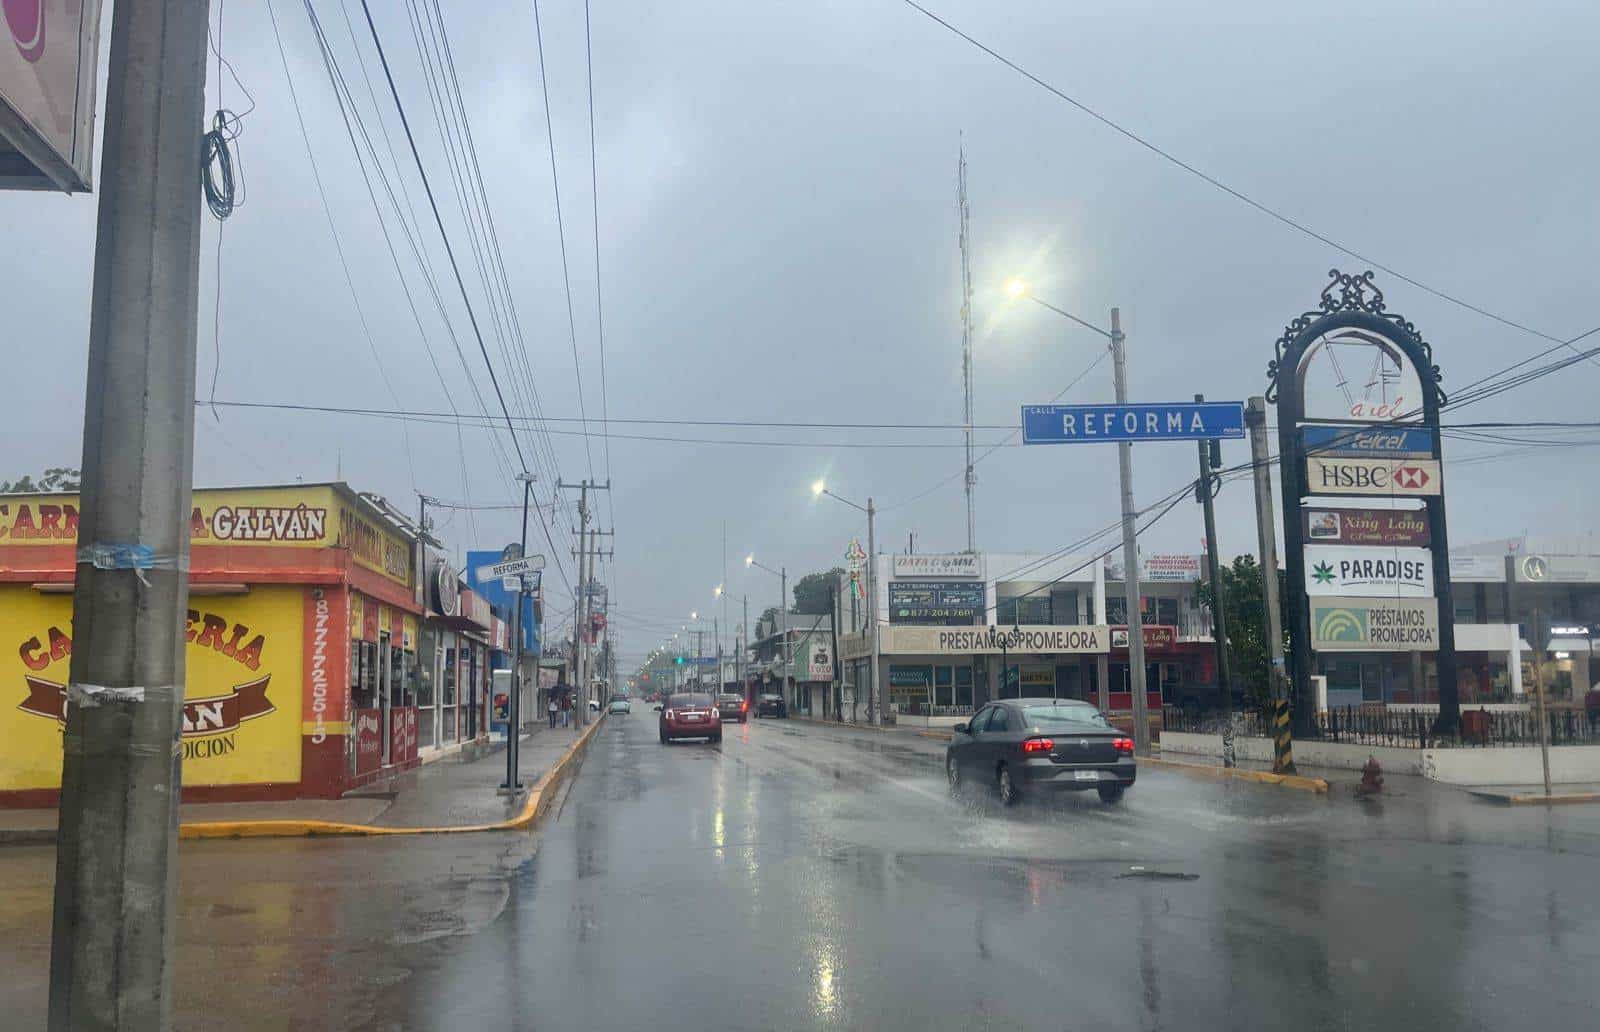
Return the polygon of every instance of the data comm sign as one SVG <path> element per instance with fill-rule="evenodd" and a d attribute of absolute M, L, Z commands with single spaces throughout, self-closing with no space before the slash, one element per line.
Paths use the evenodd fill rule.
<path fill-rule="evenodd" d="M 1292 711 L 1296 735 L 1309 731 L 1315 650 L 1429 651 L 1435 654 L 1440 734 L 1454 734 L 1460 723 L 1453 623 L 1436 615 L 1454 613 L 1439 441 L 1439 415 L 1445 400 L 1432 350 L 1409 321 L 1390 311 L 1370 272 L 1350 276 L 1333 269 L 1316 308 L 1293 319 L 1278 339 L 1268 373 L 1267 399 L 1276 403 L 1282 484 L 1286 607 L 1291 645 Z M 1320 499 L 1340 496 L 1403 498 L 1419 508 L 1384 510 L 1335 507 Z"/>
<path fill-rule="evenodd" d="M 1169 403 L 1066 406 L 1050 405 L 1022 406 L 1022 430 L 1025 444 L 1047 444 L 1230 439 L 1245 437 L 1242 402 L 1176 402 Z"/>

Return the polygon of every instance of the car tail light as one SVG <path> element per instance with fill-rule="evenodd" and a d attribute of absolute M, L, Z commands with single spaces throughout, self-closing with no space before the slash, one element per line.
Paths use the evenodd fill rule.
<path fill-rule="evenodd" d="M 748 701 L 743 701 L 745 702 L 741 702 L 740 707 L 741 712 L 747 711 L 748 707 Z"/>
<path fill-rule="evenodd" d="M 713 720 L 718 719 L 720 714 L 718 708 L 714 707 L 708 711 L 709 718 Z"/>
<path fill-rule="evenodd" d="M 1133 739 L 1125 737 L 1120 737 L 1113 740 L 1114 747 L 1118 753 L 1132 755 L 1136 746 Z"/>
<path fill-rule="evenodd" d="M 1047 738 L 1026 739 L 1022 744 L 1022 750 L 1025 755 L 1040 753 L 1049 753 L 1054 747 L 1054 740 Z"/>
<path fill-rule="evenodd" d="M 676 719 L 676 712 L 670 708 L 665 711 L 664 715 L 667 720 L 671 721 Z"/>

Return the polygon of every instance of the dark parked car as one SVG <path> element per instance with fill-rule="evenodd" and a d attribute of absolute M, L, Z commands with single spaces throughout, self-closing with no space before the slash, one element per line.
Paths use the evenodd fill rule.
<path fill-rule="evenodd" d="M 1095 706 L 1082 701 L 1041 698 L 1000 700 L 983 706 L 967 724 L 957 724 L 946 757 L 947 778 L 953 790 L 966 781 L 996 787 L 1004 804 L 1013 805 L 1024 793 L 1044 789 L 1074 791 L 1096 789 L 1103 803 L 1116 803 L 1137 777 L 1133 739 L 1110 725 Z"/>
<path fill-rule="evenodd" d="M 718 696 L 717 706 L 721 718 L 725 721 L 734 720 L 740 723 L 746 723 L 748 718 L 748 704 L 744 697 L 736 693 L 724 693 Z"/>
<path fill-rule="evenodd" d="M 782 718 L 787 718 L 786 705 L 782 696 L 777 694 L 762 694 L 757 701 L 756 716 L 770 716 Z"/>
<path fill-rule="evenodd" d="M 658 705 L 656 709 L 661 712 L 659 731 L 661 743 L 666 743 L 678 738 L 704 738 L 713 743 L 719 743 L 722 738 L 722 729 L 717 707 L 709 694 L 681 693 L 668 696 L 665 706 Z"/>

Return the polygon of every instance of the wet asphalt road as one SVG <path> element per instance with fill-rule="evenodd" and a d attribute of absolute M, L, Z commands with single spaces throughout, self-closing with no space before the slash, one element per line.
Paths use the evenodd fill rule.
<path fill-rule="evenodd" d="M 653 712 L 609 721 L 542 832 L 393 840 L 185 843 L 176 1012 L 179 1028 L 876 1029 L 983 1028 L 1474 1029 L 1590 1027 L 1600 995 L 1599 808 L 1499 809 L 1405 778 L 1399 796 L 1375 805 L 1147 769 L 1120 807 L 1103 807 L 1092 794 L 1004 810 L 982 794 L 951 799 L 942 784 L 941 742 L 773 720 L 729 729 L 721 746 L 657 743 Z M 27 1028 L 41 1026 L 48 953 L 50 849 L 1 849 L 0 1008 Z"/>

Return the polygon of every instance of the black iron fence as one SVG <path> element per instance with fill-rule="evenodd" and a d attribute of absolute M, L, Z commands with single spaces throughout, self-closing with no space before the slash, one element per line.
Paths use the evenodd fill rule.
<path fill-rule="evenodd" d="M 1440 741 L 1432 729 L 1437 714 L 1423 711 L 1402 711 L 1363 707 L 1343 707 L 1316 714 L 1313 738 L 1328 742 L 1406 748 L 1432 748 L 1442 746 L 1491 747 L 1535 746 L 1539 744 L 1539 720 L 1534 711 L 1491 711 L 1484 709 L 1463 709 L 1460 737 Z M 1547 712 L 1550 745 L 1600 745 L 1600 712 L 1592 715 L 1578 709 L 1560 709 Z M 1186 714 L 1181 708 L 1168 706 L 1163 709 L 1163 730 L 1220 735 L 1226 719 L 1219 714 Z M 1233 714 L 1235 736 L 1270 737 L 1270 729 L 1264 714 L 1254 711 Z"/>

